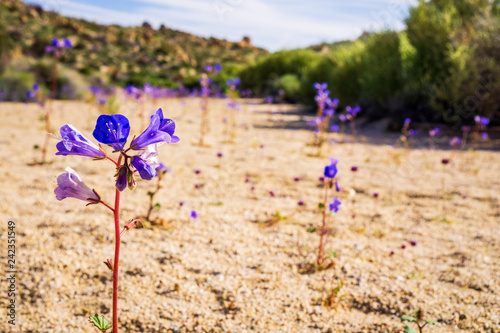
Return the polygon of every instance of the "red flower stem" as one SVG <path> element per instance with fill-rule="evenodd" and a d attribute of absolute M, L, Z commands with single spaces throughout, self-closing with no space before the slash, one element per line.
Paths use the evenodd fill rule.
<path fill-rule="evenodd" d="M 324 252 L 324 238 L 326 227 L 327 210 L 328 190 L 330 183 L 334 180 L 326 179 L 325 180 L 325 189 L 323 205 L 323 209 L 322 226 L 320 232 L 320 241 L 318 250 L 317 263 L 318 267 L 323 262 Z"/>
<path fill-rule="evenodd" d="M 106 159 L 110 160 L 112 162 L 118 167 L 119 166 L 118 162 L 117 162 L 108 156 L 106 156 Z"/>
<path fill-rule="evenodd" d="M 115 250 L 113 270 L 113 333 L 118 333 L 118 317 L 117 313 L 118 293 L 118 268 L 119 262 L 120 240 L 120 235 L 121 237 L 120 228 L 119 212 L 120 196 L 120 192 L 117 188 L 115 191 L 115 204 L 113 212 L 114 212 L 115 230 Z M 122 157 L 121 154 L 118 160 L 117 165 L 118 167 L 121 163 Z"/>
<path fill-rule="evenodd" d="M 114 208 L 113 208 L 101 200 L 100 203 L 102 204 L 109 209 L 114 212 L 115 211 Z"/>

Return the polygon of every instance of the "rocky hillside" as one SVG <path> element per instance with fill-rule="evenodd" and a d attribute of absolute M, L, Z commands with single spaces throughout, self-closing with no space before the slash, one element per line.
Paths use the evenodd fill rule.
<path fill-rule="evenodd" d="M 137 27 L 123 27 L 115 25 L 102 25 L 92 22 L 62 16 L 54 12 L 44 10 L 39 6 L 26 4 L 18 0 L 1 0 L 0 5 L 0 35 L 6 36 L 10 43 L 7 47 L 14 50 L 13 54 L 37 59 L 44 57 L 45 47 L 54 38 L 70 38 L 75 47 L 64 54 L 60 61 L 86 75 L 103 75 L 115 82 L 140 84 L 143 80 L 165 84 L 187 80 L 196 77 L 206 64 L 218 62 L 246 63 L 268 52 L 251 44 L 250 38 L 246 37 L 239 42 L 231 42 L 215 38 L 203 38 L 162 26 L 156 30 L 147 22 Z"/>

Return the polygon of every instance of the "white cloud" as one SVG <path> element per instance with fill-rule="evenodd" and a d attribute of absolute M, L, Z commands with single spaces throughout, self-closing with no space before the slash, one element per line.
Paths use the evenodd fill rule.
<path fill-rule="evenodd" d="M 306 1 L 300 0 L 195 0 L 135 0 L 137 7 L 134 11 L 128 10 L 117 2 L 116 9 L 105 9 L 81 3 L 77 0 L 60 1 L 59 11 L 64 15 L 83 18 L 107 24 L 137 25 L 147 21 L 157 28 L 162 23 L 169 27 L 206 37 L 213 36 L 236 41 L 248 34 L 255 45 L 264 47 L 272 51 L 283 48 L 304 47 L 324 41 L 332 41 L 357 38 L 364 30 L 380 30 L 387 27 L 399 29 L 403 27 L 403 19 L 409 6 L 415 4 L 418 0 L 360 0 L 348 2 L 325 0 Z"/>

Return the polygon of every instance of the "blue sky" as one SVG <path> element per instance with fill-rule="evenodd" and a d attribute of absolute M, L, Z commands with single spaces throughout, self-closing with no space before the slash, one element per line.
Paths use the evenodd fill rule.
<path fill-rule="evenodd" d="M 385 28 L 400 29 L 404 28 L 404 19 L 407 15 L 409 7 L 416 4 L 418 0 L 357 0 L 345 1 L 323 0 L 153 0 L 35 0 L 27 2 L 41 4 L 44 9 L 56 11 L 63 15 L 85 19 L 105 24 L 117 24 L 125 26 L 141 25 L 146 20 L 156 28 L 163 24 L 168 27 L 206 37 L 212 36 L 238 42 L 245 35 L 250 36 L 253 44 L 272 51 L 310 46 L 324 41 L 329 42 L 356 38 L 364 31 L 379 31 Z"/>

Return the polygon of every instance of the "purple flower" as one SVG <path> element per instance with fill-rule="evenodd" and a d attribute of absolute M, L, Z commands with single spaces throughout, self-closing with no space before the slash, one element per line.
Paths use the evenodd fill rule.
<path fill-rule="evenodd" d="M 333 202 L 329 204 L 329 210 L 332 212 L 337 213 L 341 204 L 341 202 L 338 198 L 334 197 L 333 200 Z"/>
<path fill-rule="evenodd" d="M 456 137 L 455 137 L 451 139 L 449 143 L 450 146 L 455 147 L 460 146 L 462 144 L 462 140 L 460 138 Z"/>
<path fill-rule="evenodd" d="M 300 178 L 299 177 L 295 177 L 292 179 L 296 182 L 299 182 L 300 180 Z"/>
<path fill-rule="evenodd" d="M 246 183 L 250 182 L 250 178 L 248 177 L 245 178 L 245 183 Z"/>
<path fill-rule="evenodd" d="M 408 132 L 410 136 L 415 137 L 418 135 L 418 131 L 414 129 L 410 129 Z"/>
<path fill-rule="evenodd" d="M 475 120 L 476 124 L 478 124 L 482 127 L 486 127 L 489 123 L 490 122 L 489 118 L 485 117 L 475 116 Z"/>
<path fill-rule="evenodd" d="M 35 97 L 36 95 L 34 91 L 28 91 L 26 94 L 27 99 L 31 99 Z"/>
<path fill-rule="evenodd" d="M 345 122 L 347 119 L 345 115 L 341 114 L 338 116 L 338 117 L 341 122 Z"/>
<path fill-rule="evenodd" d="M 324 172 L 324 177 L 334 179 L 338 171 L 337 168 L 338 160 L 334 158 L 331 157 L 330 160 L 331 160 L 331 164 L 325 167 Z"/>
<path fill-rule="evenodd" d="M 340 192 L 341 190 L 341 188 L 337 180 L 335 183 L 335 186 L 336 192 Z"/>
<path fill-rule="evenodd" d="M 322 91 L 326 89 L 327 89 L 327 83 L 325 82 L 321 84 L 319 83 L 314 83 L 314 88 L 320 91 Z"/>
<path fill-rule="evenodd" d="M 184 204 L 184 201 L 179 201 L 179 205 L 181 208 Z"/>
<path fill-rule="evenodd" d="M 250 189 L 252 190 L 250 191 L 254 191 L 255 190 L 255 186 L 252 185 Z"/>
<path fill-rule="evenodd" d="M 190 215 L 191 218 L 193 219 L 197 219 L 198 217 L 198 215 L 196 211 L 195 210 L 191 210 Z"/>
<path fill-rule="evenodd" d="M 32 88 L 34 91 L 38 91 L 39 89 L 39 85 L 40 84 L 36 83 L 32 85 Z"/>
<path fill-rule="evenodd" d="M 159 130 L 168 134 L 172 137 L 170 143 L 176 143 L 180 141 L 178 137 L 174 135 L 175 129 L 175 123 L 172 119 L 166 118 L 164 118 L 163 113 L 161 108 L 160 108 L 156 111 L 156 115 L 159 117 L 160 121 Z"/>
<path fill-rule="evenodd" d="M 323 183 L 325 181 L 325 177 L 321 176 L 318 178 L 319 181 Z"/>
<path fill-rule="evenodd" d="M 273 191 L 269 191 L 269 193 L 271 197 L 275 197 L 275 193 Z"/>
<path fill-rule="evenodd" d="M 115 185 L 117 189 L 121 192 L 127 188 L 129 180 L 129 176 L 131 172 L 127 166 L 123 166 L 119 169 Z"/>
<path fill-rule="evenodd" d="M 394 255 L 395 253 L 395 251 L 393 250 L 390 251 L 390 256 Z"/>
<path fill-rule="evenodd" d="M 461 129 L 463 132 L 469 132 L 471 128 L 469 127 L 471 126 L 462 126 Z"/>
<path fill-rule="evenodd" d="M 195 169 L 194 172 L 196 174 L 200 174 L 201 172 L 201 170 L 197 169 Z"/>
<path fill-rule="evenodd" d="M 328 107 L 333 109 L 337 108 L 339 103 L 339 99 L 337 98 L 332 99 L 334 100 L 328 99 L 326 101 L 326 105 L 327 103 Z"/>
<path fill-rule="evenodd" d="M 487 140 L 488 138 L 488 133 L 487 132 L 483 132 L 481 135 L 481 139 L 483 140 Z"/>
<path fill-rule="evenodd" d="M 378 192 L 374 192 L 373 195 L 374 198 L 378 198 L 379 197 L 379 193 Z"/>
<path fill-rule="evenodd" d="M 214 71 L 216 72 L 220 72 L 221 70 L 221 65 L 220 63 L 216 63 L 214 66 Z"/>
<path fill-rule="evenodd" d="M 98 88 L 100 87 L 94 86 L 89 86 L 88 90 L 93 94 L 96 95 L 98 94 L 100 89 Z"/>
<path fill-rule="evenodd" d="M 326 109 L 325 111 L 325 115 L 329 117 L 333 116 L 335 112 L 335 110 L 333 109 Z"/>
<path fill-rule="evenodd" d="M 212 65 L 206 65 L 205 67 L 205 71 L 208 72 L 212 72 L 213 68 Z"/>
<path fill-rule="evenodd" d="M 417 245 L 417 241 L 415 240 L 409 240 L 409 243 L 412 245 L 410 246 L 414 246 L 413 247 Z"/>
<path fill-rule="evenodd" d="M 237 76 L 236 78 L 227 80 L 226 82 L 227 86 L 229 86 L 231 90 L 235 90 L 238 86 L 239 87 L 241 83 L 239 78 Z"/>
<path fill-rule="evenodd" d="M 163 174 L 172 172 L 171 168 L 163 163 L 160 162 L 158 166 L 155 168 L 157 175 L 159 174 Z"/>
<path fill-rule="evenodd" d="M 51 45 L 53 47 L 60 47 L 60 41 L 58 39 L 54 38 L 53 40 L 52 38 Z"/>
<path fill-rule="evenodd" d="M 94 128 L 93 134 L 94 138 L 99 142 L 104 144 L 108 144 L 112 146 L 114 150 L 118 151 L 122 151 L 127 139 L 130 132 L 130 127 L 129 120 L 125 116 L 121 115 L 102 115 L 98 117 L 95 129 Z"/>
<path fill-rule="evenodd" d="M 404 244 L 402 244 L 401 247 L 401 249 L 404 249 L 402 250 L 406 249 L 406 245 Z"/>
<path fill-rule="evenodd" d="M 156 169 L 151 165 L 147 163 L 141 157 L 137 156 L 133 156 L 131 162 L 132 166 L 136 169 L 142 179 L 146 180 L 150 180 L 154 178 L 156 175 Z"/>
<path fill-rule="evenodd" d="M 350 115 L 354 117 L 355 115 L 361 111 L 361 107 L 359 106 L 357 106 L 353 108 L 349 106 L 348 107 L 347 105 L 346 110 Z"/>
<path fill-rule="evenodd" d="M 449 164 L 450 160 L 447 158 L 443 158 L 441 161 L 442 164 L 445 165 Z"/>
<path fill-rule="evenodd" d="M 72 48 L 73 47 L 73 43 L 72 42 L 69 38 L 65 38 L 62 43 L 62 47 L 68 48 Z"/>
<path fill-rule="evenodd" d="M 404 121 L 404 125 L 406 126 L 410 125 L 411 121 L 411 119 L 410 118 L 406 118 Z"/>
<path fill-rule="evenodd" d="M 440 132 L 439 128 L 435 127 L 437 128 L 435 128 L 430 131 L 429 130 L 429 135 L 432 137 L 436 136 Z"/>
<path fill-rule="evenodd" d="M 340 125 L 333 124 L 330 126 L 330 130 L 335 133 L 339 132 L 340 127 L 338 126 Z"/>
<path fill-rule="evenodd" d="M 297 203 L 299 206 L 304 206 L 304 202 L 301 198 Z"/>
<path fill-rule="evenodd" d="M 223 153 L 222 152 L 218 152 L 217 155 L 217 157 L 222 158 L 223 157 Z"/>
<path fill-rule="evenodd" d="M 352 166 L 351 169 L 352 172 L 357 172 L 358 170 L 358 166 Z"/>
<path fill-rule="evenodd" d="M 74 170 L 67 166 L 66 172 L 58 176 L 57 180 L 58 186 L 54 191 L 57 200 L 61 201 L 62 200 L 70 197 L 89 202 L 90 203 L 96 203 L 100 202 L 100 198 L 98 194 L 85 185 L 85 184 L 79 176 Z"/>
<path fill-rule="evenodd" d="M 100 150 L 100 148 L 92 142 L 90 141 L 74 127 L 70 124 L 66 124 L 60 128 L 61 140 L 56 146 L 58 150 L 57 155 L 63 155 L 61 156 L 73 155 L 84 156 L 96 158 L 103 158 L 106 156 L 104 152 Z"/>
<path fill-rule="evenodd" d="M 266 96 L 266 98 L 265 98 L 267 103 L 270 104 L 274 103 L 273 102 L 273 97 L 271 96 Z"/>
<path fill-rule="evenodd" d="M 161 122 L 160 118 L 157 114 L 151 115 L 151 120 L 149 126 L 137 137 L 132 141 L 131 145 L 132 149 L 136 150 L 141 149 L 152 144 L 161 143 L 159 142 L 164 142 L 171 143 L 171 136 L 166 132 L 159 130 Z"/>

